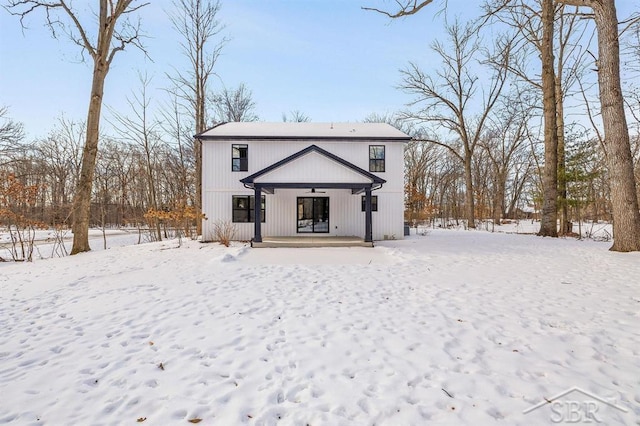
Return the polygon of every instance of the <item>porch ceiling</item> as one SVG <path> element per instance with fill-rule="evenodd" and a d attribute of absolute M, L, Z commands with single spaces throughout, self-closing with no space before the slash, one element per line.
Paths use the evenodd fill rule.
<path fill-rule="evenodd" d="M 266 182 L 264 183 L 256 183 L 247 187 L 254 189 L 259 189 L 263 192 L 269 194 L 274 194 L 276 189 L 344 189 L 351 190 L 353 194 L 363 193 L 367 188 L 371 188 L 372 190 L 379 189 L 380 185 L 374 186 L 370 183 L 323 182 Z"/>

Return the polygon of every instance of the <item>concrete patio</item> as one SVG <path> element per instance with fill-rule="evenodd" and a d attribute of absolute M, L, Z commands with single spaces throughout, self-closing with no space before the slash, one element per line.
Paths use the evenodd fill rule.
<path fill-rule="evenodd" d="M 292 248 L 323 247 L 373 247 L 373 242 L 365 242 L 363 238 L 355 237 L 332 237 L 328 236 L 324 237 L 315 236 L 311 237 L 263 237 L 263 241 L 259 243 L 252 241 L 252 247 L 257 248 L 279 248 L 283 247 Z"/>

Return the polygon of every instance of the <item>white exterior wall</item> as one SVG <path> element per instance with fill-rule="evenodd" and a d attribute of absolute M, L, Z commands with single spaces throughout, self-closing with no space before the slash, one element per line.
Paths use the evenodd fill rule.
<path fill-rule="evenodd" d="M 372 213 L 373 240 L 381 240 L 385 237 L 403 239 L 404 185 L 404 146 L 403 142 L 298 140 L 290 141 L 262 140 L 241 140 L 225 141 L 203 141 L 203 211 L 208 219 L 203 222 L 203 241 L 214 240 L 214 226 L 217 221 L 232 222 L 232 195 L 254 195 L 254 190 L 244 188 L 240 180 L 314 144 L 327 151 L 365 170 L 369 171 L 369 145 L 385 145 L 385 172 L 372 173 L 388 181 L 379 189 L 371 193 L 378 196 L 378 211 Z M 335 236 L 365 236 L 365 213 L 361 211 L 361 194 L 352 195 L 350 189 L 318 189 L 326 193 L 309 194 L 308 189 L 276 189 L 274 194 L 266 194 L 266 222 L 262 222 L 262 236 L 298 236 L 302 237 Z M 348 182 L 362 182 L 360 175 L 333 163 L 327 164 L 328 159 L 324 157 L 308 162 L 318 153 L 311 153 L 273 171 L 257 180 L 270 181 L 276 176 L 280 182 L 293 181 L 285 178 L 304 173 L 304 182 L 339 182 L 346 178 Z M 330 233 L 317 234 L 297 233 L 297 197 L 329 197 L 329 211 Z M 248 144 L 248 172 L 231 172 L 232 148 L 234 144 Z M 253 237 L 254 223 L 235 223 L 237 240 L 249 240 Z"/>

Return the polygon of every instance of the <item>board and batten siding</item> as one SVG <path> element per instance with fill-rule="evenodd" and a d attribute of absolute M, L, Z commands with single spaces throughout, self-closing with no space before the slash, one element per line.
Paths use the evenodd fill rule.
<path fill-rule="evenodd" d="M 369 171 L 369 145 L 385 145 L 385 172 L 373 173 L 387 181 L 382 187 L 371 194 L 378 196 L 378 211 L 372 213 L 373 239 L 403 238 L 404 187 L 404 143 L 387 141 L 303 140 L 236 140 L 230 141 L 217 140 L 203 142 L 203 211 L 208 219 L 203 222 L 203 241 L 215 240 L 215 222 L 232 222 L 232 195 L 253 195 L 255 191 L 244 187 L 240 180 L 300 151 L 313 144 L 365 170 Z M 266 221 L 262 224 L 262 236 L 316 236 L 365 236 L 365 213 L 361 211 L 361 194 L 352 194 L 351 190 L 333 189 L 320 189 L 313 195 L 307 189 L 276 189 L 274 194 L 265 194 Z M 304 175 L 304 182 L 363 182 L 360 175 L 316 153 L 312 152 L 263 176 L 265 181 L 291 182 L 294 176 Z M 296 226 L 297 197 L 329 197 L 329 234 L 298 234 Z M 232 148 L 233 144 L 246 144 L 248 148 L 248 172 L 232 172 Z M 254 223 L 234 223 L 236 229 L 235 240 L 249 240 L 253 237 Z"/>

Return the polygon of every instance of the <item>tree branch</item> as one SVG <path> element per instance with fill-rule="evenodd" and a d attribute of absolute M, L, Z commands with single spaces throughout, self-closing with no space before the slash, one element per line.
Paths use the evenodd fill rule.
<path fill-rule="evenodd" d="M 396 0 L 396 4 L 398 5 L 399 9 L 396 13 L 391 13 L 380 9 L 369 7 L 362 7 L 363 10 L 367 11 L 371 11 L 379 13 L 389 17 L 393 19 L 412 15 L 417 13 L 424 7 L 432 3 L 434 0 L 424 0 L 420 2 L 417 0 L 406 0 L 404 1 Z"/>

